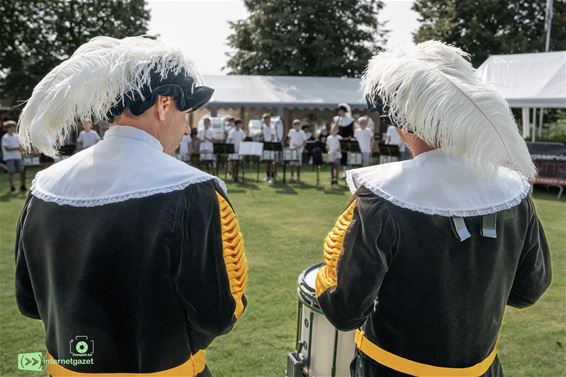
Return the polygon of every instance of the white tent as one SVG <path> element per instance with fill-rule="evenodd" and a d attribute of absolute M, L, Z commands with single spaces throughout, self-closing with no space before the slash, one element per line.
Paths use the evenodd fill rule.
<path fill-rule="evenodd" d="M 492 55 L 477 69 L 477 75 L 485 82 L 490 84 L 496 89 L 500 91 L 507 100 L 510 106 L 514 108 L 566 108 L 566 51 L 538 53 L 503 55 Z"/>
<path fill-rule="evenodd" d="M 542 131 L 543 108 L 566 108 L 566 51 L 521 54 L 499 55 L 490 56 L 478 69 L 476 73 L 481 80 L 489 84 L 502 93 L 512 108 L 522 108 L 522 119 L 523 137 L 531 137 L 533 142 L 535 138 L 537 125 L 537 108 L 540 108 L 539 115 L 539 137 Z M 533 132 L 531 136 L 531 124 Z"/>
<path fill-rule="evenodd" d="M 342 102 L 348 103 L 354 109 L 366 109 L 366 103 L 360 91 L 360 79 L 331 77 L 238 75 L 221 76 L 217 75 L 204 75 L 206 84 L 216 89 L 213 98 L 207 105 L 208 108 L 265 107 L 281 108 L 303 108 L 332 109 Z"/>

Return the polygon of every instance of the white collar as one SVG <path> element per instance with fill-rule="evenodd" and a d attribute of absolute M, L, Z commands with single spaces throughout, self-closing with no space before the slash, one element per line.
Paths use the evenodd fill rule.
<path fill-rule="evenodd" d="M 528 181 L 518 173 L 506 168 L 499 168 L 494 178 L 487 178 L 482 176 L 468 163 L 449 158 L 440 151 L 436 150 L 420 154 L 413 160 L 397 162 L 346 171 L 347 182 L 351 191 L 355 192 L 360 186 L 364 186 L 378 196 L 400 207 L 427 214 L 433 215 L 466 217 L 494 213 L 515 206 L 528 195 L 530 188 Z"/>
<path fill-rule="evenodd" d="M 38 173 L 33 181 L 31 191 L 33 195 L 43 200 L 60 204 L 91 207 L 180 190 L 192 184 L 216 179 L 222 190 L 226 193 L 226 185 L 220 180 L 164 153 L 161 145 L 157 139 L 142 130 L 127 126 L 112 126 L 105 134 L 104 140 Z"/>

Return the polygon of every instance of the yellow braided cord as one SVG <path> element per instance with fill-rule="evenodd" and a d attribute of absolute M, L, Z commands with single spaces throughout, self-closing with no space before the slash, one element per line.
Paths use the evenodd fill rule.
<path fill-rule="evenodd" d="M 235 300 L 236 306 L 234 315 L 237 319 L 242 315 L 244 308 L 242 298 L 247 285 L 248 275 L 244 244 L 238 221 L 231 207 L 221 194 L 216 193 L 219 202 L 222 236 L 224 261 L 228 275 L 231 294 Z"/>
<path fill-rule="evenodd" d="M 323 248 L 324 250 L 324 264 L 317 274 L 315 292 L 317 297 L 329 288 L 337 285 L 336 268 L 339 257 L 343 250 L 343 243 L 346 232 L 352 221 L 356 201 L 353 201 L 345 211 L 341 215 L 338 219 L 334 227 L 328 234 L 325 240 Z"/>

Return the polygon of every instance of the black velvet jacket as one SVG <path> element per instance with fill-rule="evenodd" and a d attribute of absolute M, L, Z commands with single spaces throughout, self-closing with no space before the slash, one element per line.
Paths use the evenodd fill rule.
<path fill-rule="evenodd" d="M 76 372 L 143 373 L 162 371 L 182 364 L 193 354 L 207 347 L 216 336 L 229 332 L 245 305 L 244 289 L 247 275 L 243 246 L 233 255 L 227 255 L 226 224 L 232 223 L 232 240 L 241 241 L 241 234 L 227 200 L 215 179 L 189 185 L 183 189 L 99 206 L 79 207 L 57 204 L 29 195 L 18 225 L 16 256 L 16 293 L 18 306 L 25 316 L 42 320 L 45 326 L 47 351 L 56 358 L 71 358 L 70 343 L 77 336 L 86 336 L 94 342 L 93 365 L 65 366 Z"/>
<path fill-rule="evenodd" d="M 317 287 L 318 301 L 327 318 L 340 330 L 350 330 L 362 327 L 368 339 L 383 349 L 409 360 L 436 366 L 458 368 L 474 365 L 486 358 L 495 345 L 506 305 L 522 308 L 533 304 L 551 283 L 551 272 L 549 251 L 543 230 L 530 197 L 525 198 L 516 206 L 496 213 L 497 238 L 482 237 L 482 216 L 465 217 L 465 223 L 472 237 L 461 242 L 457 237 L 450 217 L 426 214 L 399 207 L 376 195 L 365 187 L 360 187 L 354 196 L 353 201 L 337 223 L 334 240 L 339 239 L 339 228 L 345 229 L 342 245 L 337 255 L 328 254 Z M 364 377 L 405 375 L 377 363 L 356 349 L 356 355 L 351 367 L 353 376 Z M 503 376 L 501 365 L 497 358 L 484 376 Z"/>

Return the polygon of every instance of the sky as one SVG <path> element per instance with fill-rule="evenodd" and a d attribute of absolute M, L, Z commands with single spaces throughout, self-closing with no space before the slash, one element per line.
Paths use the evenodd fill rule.
<path fill-rule="evenodd" d="M 226 53 L 230 51 L 226 41 L 231 32 L 228 22 L 246 18 L 247 11 L 242 0 L 149 0 L 148 4 L 151 11 L 151 18 L 149 29 L 150 34 L 158 34 L 182 47 L 188 57 L 192 59 L 203 74 L 227 74 L 221 69 L 226 65 L 227 59 Z M 413 1 L 405 0 L 384 1 L 385 5 L 379 16 L 379 21 L 388 21 L 386 28 L 390 30 L 387 47 L 403 44 L 412 43 L 412 34 L 418 26 L 417 14 L 410 10 Z"/>

